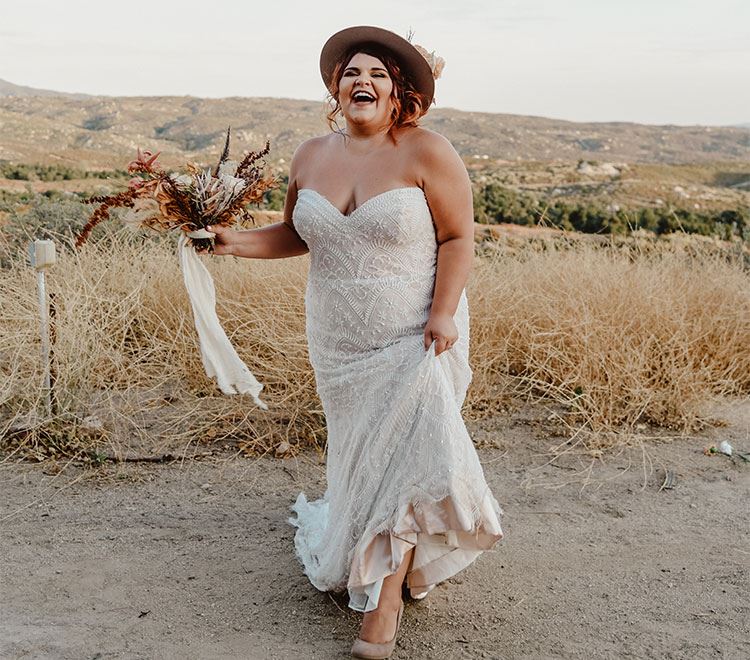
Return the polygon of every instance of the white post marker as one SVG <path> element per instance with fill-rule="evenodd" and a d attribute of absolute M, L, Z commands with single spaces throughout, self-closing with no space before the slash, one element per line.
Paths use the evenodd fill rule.
<path fill-rule="evenodd" d="M 30 264 L 37 272 L 37 282 L 40 319 L 40 326 L 43 374 L 43 384 L 45 399 L 45 409 L 47 417 L 52 417 L 52 397 L 50 379 L 50 345 L 49 322 L 49 304 L 45 279 L 45 270 L 56 263 L 56 254 L 54 242 L 50 240 L 35 240 L 28 248 Z"/>

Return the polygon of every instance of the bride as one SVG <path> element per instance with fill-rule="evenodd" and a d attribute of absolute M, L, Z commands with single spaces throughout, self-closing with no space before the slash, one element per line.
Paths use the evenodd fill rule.
<path fill-rule="evenodd" d="M 460 413 L 471 375 L 468 359 L 469 316 L 465 290 L 474 255 L 472 193 L 467 171 L 449 140 L 417 123 L 431 105 L 442 60 L 388 30 L 361 25 L 339 31 L 328 39 L 321 52 L 320 68 L 332 105 L 328 118 L 332 132 L 301 143 L 291 161 L 283 222 L 247 231 L 208 227 L 216 233 L 214 254 L 256 258 L 282 258 L 310 253 L 310 268 L 305 298 L 308 347 L 327 424 L 327 489 L 321 498 L 310 502 L 302 492 L 293 506 L 296 552 L 312 584 L 321 591 L 348 589 L 350 607 L 364 613 L 359 636 L 351 650 L 356 658 L 387 658 L 392 654 L 403 610 L 402 589 L 413 598 L 423 598 L 436 585 L 458 572 L 502 538 L 499 505 L 491 493 Z M 333 122 L 340 112 L 345 128 Z"/>

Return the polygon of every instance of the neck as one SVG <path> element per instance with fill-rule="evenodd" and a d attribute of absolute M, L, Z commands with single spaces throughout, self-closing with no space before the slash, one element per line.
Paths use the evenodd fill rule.
<path fill-rule="evenodd" d="M 345 133 L 352 143 L 367 147 L 379 146 L 387 142 L 390 138 L 387 131 L 387 125 L 376 126 L 368 125 L 364 126 L 347 122 L 346 125 Z"/>

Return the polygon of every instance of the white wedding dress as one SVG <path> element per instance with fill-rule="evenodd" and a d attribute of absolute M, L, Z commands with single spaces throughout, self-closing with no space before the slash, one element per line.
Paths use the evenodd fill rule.
<path fill-rule="evenodd" d="M 308 246 L 311 260 L 305 299 L 309 353 L 327 424 L 327 488 L 322 498 L 309 502 L 301 492 L 294 505 L 295 549 L 312 584 L 321 591 L 349 591 L 349 607 L 362 612 L 376 609 L 383 579 L 397 570 L 409 548 L 416 547 L 406 579 L 412 596 L 418 596 L 462 569 L 503 537 L 499 520 L 502 512 L 486 483 L 478 457 L 461 416 L 461 408 L 472 374 L 468 361 L 468 305 L 463 291 L 455 317 L 460 336 L 454 347 L 436 357 L 433 344 L 426 352 L 422 334 L 429 315 L 435 277 L 437 246 L 432 217 L 423 191 L 418 186 L 392 189 L 370 199 L 346 216 L 313 189 L 300 189 L 292 218 L 296 229 Z"/>

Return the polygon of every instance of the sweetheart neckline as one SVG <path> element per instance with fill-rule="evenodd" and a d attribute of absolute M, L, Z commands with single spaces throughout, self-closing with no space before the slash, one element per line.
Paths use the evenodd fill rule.
<path fill-rule="evenodd" d="M 325 202 L 343 218 L 351 218 L 359 211 L 373 201 L 390 193 L 407 190 L 418 190 L 424 194 L 423 189 L 418 186 L 404 186 L 387 190 L 377 194 L 367 199 L 350 213 L 346 214 L 342 213 L 328 198 L 316 190 L 311 188 L 302 188 L 298 189 L 298 194 L 303 191 L 314 193 L 318 197 Z"/>

